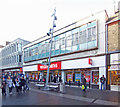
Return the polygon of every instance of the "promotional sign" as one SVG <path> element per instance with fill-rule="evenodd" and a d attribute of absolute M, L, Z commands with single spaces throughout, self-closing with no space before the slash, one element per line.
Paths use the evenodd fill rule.
<path fill-rule="evenodd" d="M 71 74 L 67 74 L 67 81 L 70 81 L 68 80 L 72 81 L 72 72 Z"/>
<path fill-rule="evenodd" d="M 93 80 L 92 80 L 94 84 L 98 84 L 99 80 L 99 72 L 93 72 Z"/>
<path fill-rule="evenodd" d="M 81 83 L 81 73 L 76 73 L 75 76 L 75 81 L 80 81 Z"/>
<path fill-rule="evenodd" d="M 62 69 L 61 68 L 61 62 L 52 62 L 50 65 L 50 70 Z M 39 64 L 38 65 L 38 70 L 47 70 L 48 68 L 48 66 L 47 65 Z"/>
<path fill-rule="evenodd" d="M 90 73 L 87 73 L 85 74 L 84 75 L 86 79 L 86 82 L 89 82 L 90 80 Z"/>

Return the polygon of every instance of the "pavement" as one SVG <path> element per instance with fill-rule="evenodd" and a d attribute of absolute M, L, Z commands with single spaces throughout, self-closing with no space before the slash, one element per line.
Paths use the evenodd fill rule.
<path fill-rule="evenodd" d="M 61 93 L 57 91 L 44 91 L 35 86 L 35 83 L 31 83 L 29 84 L 30 90 L 31 91 L 27 92 L 18 94 L 15 93 L 17 92 L 13 92 L 13 95 L 6 94 L 8 95 L 6 96 L 2 96 L 2 105 L 99 105 L 104 106 L 102 105 L 112 106 L 110 105 L 119 107 L 120 105 L 120 92 L 112 91 L 107 90 L 103 91 L 96 89 L 87 89 L 84 93 L 81 88 L 81 87 L 68 86 L 67 84 L 65 87 L 65 92 L 63 93 Z M 15 89 L 12 90 L 15 91 Z"/>

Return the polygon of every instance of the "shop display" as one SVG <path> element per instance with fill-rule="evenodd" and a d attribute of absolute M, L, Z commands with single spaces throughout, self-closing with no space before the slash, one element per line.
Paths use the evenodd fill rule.
<path fill-rule="evenodd" d="M 75 73 L 75 82 L 80 81 L 81 83 L 81 73 Z"/>
<path fill-rule="evenodd" d="M 99 72 L 93 72 L 93 77 L 92 75 L 93 79 L 92 81 L 94 84 L 98 84 L 99 80 Z"/>
<path fill-rule="evenodd" d="M 67 81 L 72 81 L 72 73 L 68 74 L 67 75 Z"/>

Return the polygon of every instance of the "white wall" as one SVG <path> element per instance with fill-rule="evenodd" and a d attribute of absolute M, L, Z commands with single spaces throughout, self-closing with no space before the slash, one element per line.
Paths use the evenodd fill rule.
<path fill-rule="evenodd" d="M 31 66 L 27 66 L 23 67 L 23 72 L 28 71 L 38 71 L 37 65 L 33 65 Z"/>
<path fill-rule="evenodd" d="M 105 67 L 105 56 L 100 56 L 98 57 L 91 57 L 92 61 L 92 65 L 89 65 L 88 62 L 88 58 L 79 59 L 75 60 L 72 60 L 68 61 L 70 60 L 66 61 L 62 61 L 61 69 L 70 69 L 79 68 L 83 68 L 96 67 Z"/>

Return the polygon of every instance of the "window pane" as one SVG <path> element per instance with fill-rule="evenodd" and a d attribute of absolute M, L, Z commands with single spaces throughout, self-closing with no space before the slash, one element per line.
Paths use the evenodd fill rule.
<path fill-rule="evenodd" d="M 86 30 L 80 32 L 79 41 L 80 44 L 86 43 Z"/>
<path fill-rule="evenodd" d="M 96 40 L 96 35 L 97 37 L 96 32 L 96 26 L 92 28 L 92 40 Z"/>

